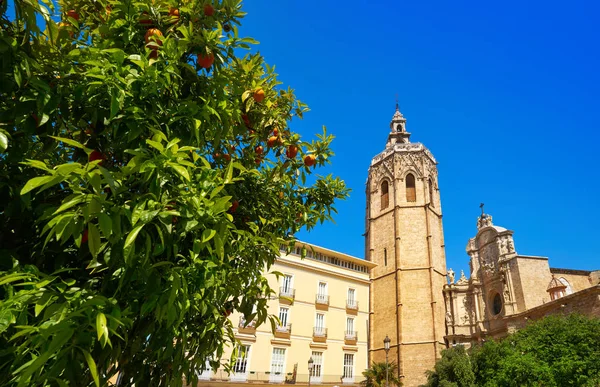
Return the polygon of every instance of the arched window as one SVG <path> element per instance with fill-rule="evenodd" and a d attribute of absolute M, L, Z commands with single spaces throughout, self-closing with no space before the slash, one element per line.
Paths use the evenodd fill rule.
<path fill-rule="evenodd" d="M 388 249 L 384 248 L 384 266 L 387 266 L 387 250 Z"/>
<path fill-rule="evenodd" d="M 416 202 L 415 178 L 415 177 L 411 174 L 406 175 L 406 198 L 408 202 Z"/>
<path fill-rule="evenodd" d="M 382 210 L 388 207 L 389 203 L 389 186 L 387 181 L 383 181 L 381 185 L 381 210 Z"/>
<path fill-rule="evenodd" d="M 435 206 L 433 191 L 433 183 L 431 178 L 429 178 L 428 181 L 429 194 L 430 204 L 432 207 L 436 207 Z"/>
<path fill-rule="evenodd" d="M 565 295 L 569 295 L 573 293 L 572 287 L 571 286 L 569 282 L 564 277 L 560 277 L 559 280 L 566 288 L 565 289 Z"/>

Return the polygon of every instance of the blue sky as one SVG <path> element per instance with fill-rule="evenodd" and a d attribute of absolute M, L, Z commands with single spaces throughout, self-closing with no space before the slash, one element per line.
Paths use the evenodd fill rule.
<path fill-rule="evenodd" d="M 384 148 L 397 93 L 412 141 L 425 143 L 438 160 L 447 262 L 456 271 L 468 268 L 467 240 L 475 234 L 479 202 L 486 202 L 486 211 L 494 216 L 494 223 L 515 231 L 515 245 L 519 254 L 549 256 L 552 268 L 600 269 L 599 249 L 600 233 L 599 175 L 596 158 L 599 136 L 600 78 L 600 30 L 597 25 L 599 2 L 507 1 L 493 3 L 477 1 L 301 1 L 247 1 L 243 7 L 248 13 L 240 33 L 260 40 L 259 49 L 269 63 L 275 65 L 282 81 L 296 90 L 297 96 L 312 108 L 303 121 L 294 121 L 291 127 L 309 139 L 325 125 L 337 137 L 333 146 L 336 156 L 327 171 L 342 177 L 353 191 L 349 200 L 339 203 L 336 222 L 297 236 L 301 239 L 364 258 L 365 182 L 370 159 Z"/>

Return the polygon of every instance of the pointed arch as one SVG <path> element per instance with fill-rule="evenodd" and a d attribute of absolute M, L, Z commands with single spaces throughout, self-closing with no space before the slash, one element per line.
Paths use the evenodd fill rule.
<path fill-rule="evenodd" d="M 386 209 L 389 205 L 389 184 L 387 180 L 383 180 L 381 183 L 380 190 L 380 196 L 381 210 L 382 210 Z"/>
<path fill-rule="evenodd" d="M 416 190 L 415 179 L 414 174 L 411 173 L 407 174 L 405 179 L 406 189 L 406 198 L 407 202 L 416 202 Z"/>
<path fill-rule="evenodd" d="M 429 198 L 429 202 L 432 207 L 435 207 L 434 194 L 433 182 L 431 178 L 431 176 L 428 180 Z"/>

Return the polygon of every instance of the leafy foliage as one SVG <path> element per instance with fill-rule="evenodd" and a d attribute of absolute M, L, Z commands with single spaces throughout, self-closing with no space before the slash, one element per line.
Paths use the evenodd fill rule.
<path fill-rule="evenodd" d="M 393 362 L 373 362 L 370 368 L 367 369 L 362 373 L 365 378 L 361 383 L 364 387 L 386 387 L 386 380 L 390 386 L 403 386 L 398 377 L 398 366 Z"/>
<path fill-rule="evenodd" d="M 466 351 L 463 346 L 457 346 L 443 352 L 442 358 L 437 362 L 434 370 L 429 372 L 427 386 L 597 386 L 600 382 L 600 319 L 574 315 L 567 316 L 550 316 L 530 324 L 525 328 L 498 342 L 490 341 Z"/>
<path fill-rule="evenodd" d="M 239 55 L 256 41 L 239 37 L 238 27 L 244 15 L 238 0 L 147 0 L 67 0 L 38 2 L 14 0 L 15 20 L 6 17 L 8 3 L 0 1 L 0 330 L 0 379 L 9 386 L 102 385 L 119 372 L 126 384 L 178 386 L 184 379 L 193 383 L 209 356 L 215 366 L 223 354 L 223 346 L 235 339 L 227 317 L 234 309 L 260 324 L 273 316 L 267 316 L 266 303 L 272 291 L 262 273 L 276 260 L 281 244 L 292 247 L 294 232 L 331 219 L 335 199 L 344 199 L 349 192 L 339 178 L 317 176 L 306 182 L 313 170 L 302 161 L 307 154 L 315 156 L 317 168 L 328 163 L 333 154 L 329 148 L 333 137 L 325 132 L 315 140 L 307 143 L 289 128 L 290 121 L 309 110 L 290 90 L 281 88 L 275 74 L 259 54 Z"/>

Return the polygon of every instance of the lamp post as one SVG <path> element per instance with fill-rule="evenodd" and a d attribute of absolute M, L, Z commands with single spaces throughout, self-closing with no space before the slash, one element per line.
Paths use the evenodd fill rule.
<path fill-rule="evenodd" d="M 386 355 L 386 387 L 389 387 L 389 372 L 388 355 L 390 348 L 390 339 L 387 334 L 384 340 L 384 348 Z"/>
<path fill-rule="evenodd" d="M 312 356 L 311 356 L 308 361 L 308 372 L 309 370 L 308 379 L 308 387 L 310 387 L 311 383 L 311 376 L 314 364 L 314 360 L 313 360 Z"/>

